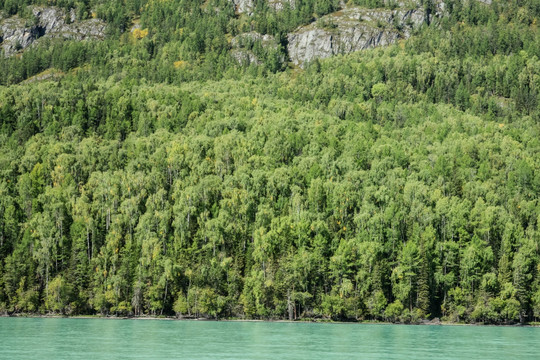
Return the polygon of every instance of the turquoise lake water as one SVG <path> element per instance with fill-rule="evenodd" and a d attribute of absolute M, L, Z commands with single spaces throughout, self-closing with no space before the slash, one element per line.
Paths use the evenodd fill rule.
<path fill-rule="evenodd" d="M 0 318 L 0 359 L 194 359 L 429 359 L 540 359 L 540 328 L 522 327 L 454 326 L 409 326 L 403 325 L 242 322 L 178 321 L 98 319 L 37 318 Z"/>

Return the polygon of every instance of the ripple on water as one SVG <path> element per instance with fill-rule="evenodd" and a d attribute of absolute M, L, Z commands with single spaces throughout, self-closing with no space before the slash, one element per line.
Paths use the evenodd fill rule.
<path fill-rule="evenodd" d="M 13 360 L 24 359 L 203 359 L 251 359 L 309 359 L 313 360 L 362 358 L 369 359 L 491 359 L 495 358 L 538 359 L 536 348 L 540 334 L 540 328 L 523 327 L 437 326 L 290 323 L 254 322 L 222 322 L 86 319 L 44 318 L 0 318 L 0 358 Z"/>

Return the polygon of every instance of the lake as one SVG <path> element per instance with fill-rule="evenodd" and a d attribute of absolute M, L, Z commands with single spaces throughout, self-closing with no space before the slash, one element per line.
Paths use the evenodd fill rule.
<path fill-rule="evenodd" d="M 458 326 L 408 326 L 404 325 L 250 322 L 179 321 L 64 318 L 0 318 L 0 358 L 13 360 L 22 359 L 250 359 L 415 359 L 489 359 L 502 358 L 522 359 L 539 357 L 540 328 L 524 327 Z"/>

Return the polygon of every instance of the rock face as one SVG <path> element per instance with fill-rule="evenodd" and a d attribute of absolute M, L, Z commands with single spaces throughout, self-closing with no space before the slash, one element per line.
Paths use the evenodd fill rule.
<path fill-rule="evenodd" d="M 402 10 L 376 9 L 368 9 L 356 7 L 349 7 L 337 12 L 322 17 L 314 23 L 300 28 L 288 35 L 288 51 L 291 61 L 295 64 L 302 67 L 304 64 L 317 58 L 326 58 L 331 56 L 379 46 L 384 46 L 395 42 L 399 39 L 409 37 L 413 29 L 419 26 L 424 22 L 426 17 L 424 11 L 420 9 Z"/>
<path fill-rule="evenodd" d="M 235 8 L 235 12 L 239 14 L 244 13 L 249 14 L 247 15 L 252 15 L 253 11 L 255 7 L 255 3 L 254 0 L 231 0 Z"/>
<path fill-rule="evenodd" d="M 255 64 L 260 65 L 262 62 L 261 53 L 265 51 L 278 49 L 278 45 L 274 37 L 270 35 L 265 35 L 255 32 L 251 32 L 247 33 L 241 34 L 231 39 L 231 55 L 236 59 L 239 64 L 244 65 Z M 286 59 L 280 59 L 283 61 Z"/>
<path fill-rule="evenodd" d="M 33 19 L 23 19 L 17 16 L 4 19 L 0 18 L 0 42 L 6 56 L 10 56 L 18 51 L 26 48 L 40 39 L 45 38 L 60 38 L 80 40 L 89 39 L 103 39 L 106 24 L 102 21 L 97 19 L 92 19 L 81 21 L 76 20 L 75 12 L 71 11 L 68 15 L 64 10 L 54 7 L 32 7 Z"/>
<path fill-rule="evenodd" d="M 446 0 L 433 0 L 431 10 L 425 10 L 425 3 L 421 0 L 385 0 L 386 8 L 372 9 L 345 5 L 345 1 L 340 2 L 342 10 L 327 15 L 308 25 L 299 28 L 288 35 L 288 53 L 291 61 L 296 65 L 302 67 L 308 62 L 318 58 L 326 58 L 334 55 L 348 53 L 373 47 L 390 45 L 400 39 L 405 39 L 409 37 L 414 29 L 425 23 L 429 23 L 436 19 L 447 15 Z M 255 8 L 255 0 L 229 0 L 232 1 L 238 14 L 243 13 L 251 16 Z M 233 55 L 237 60 L 244 59 L 251 63 L 258 62 L 257 57 L 251 52 L 233 46 Z M 296 5 L 296 0 L 266 0 L 271 7 L 278 11 L 283 9 L 287 2 L 293 9 Z M 478 1 L 485 4 L 490 4 L 492 0 L 467 0 L 471 1 Z"/>
<path fill-rule="evenodd" d="M 243 14 L 252 15 L 255 8 L 255 0 L 230 0 L 235 8 L 235 12 L 239 14 Z M 279 11 L 283 9 L 287 3 L 288 3 L 291 8 L 294 9 L 296 4 L 295 0 L 267 0 L 269 6 L 277 11 Z"/>
<path fill-rule="evenodd" d="M 295 9 L 296 5 L 296 1 L 294 0 L 268 0 L 268 2 L 269 6 L 277 11 L 283 10 L 287 3 L 289 5 L 291 9 Z"/>

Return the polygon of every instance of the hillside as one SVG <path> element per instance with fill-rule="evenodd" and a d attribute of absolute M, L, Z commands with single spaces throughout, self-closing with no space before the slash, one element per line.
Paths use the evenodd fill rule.
<path fill-rule="evenodd" d="M 203 3 L 191 0 L 58 2 L 59 11 L 77 14 L 70 25 L 92 20 L 106 25 L 103 36 L 80 41 L 63 36 L 40 37 L 13 55 L 0 57 L 0 312 L 224 317 L 418 322 L 438 316 L 446 321 L 507 324 L 534 321 L 540 316 L 540 39 L 537 26 L 540 10 L 537 1 L 463 1 L 385 3 L 377 0 L 358 0 L 348 4 L 322 0 L 239 4 L 214 0 Z M 24 18 L 29 10 L 1 1 L 4 18 Z M 306 48 L 330 35 L 329 53 Z M 365 46 L 371 33 L 362 27 L 378 28 L 382 42 Z M 306 58 L 291 50 L 294 43 L 315 56 Z M 369 14 L 387 14 L 385 22 L 367 19 Z M 337 51 L 334 44 L 361 44 Z M 310 40 L 299 40 L 307 32 Z"/>

